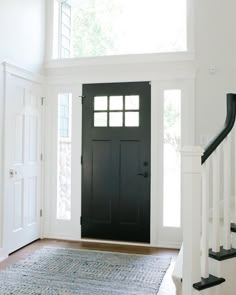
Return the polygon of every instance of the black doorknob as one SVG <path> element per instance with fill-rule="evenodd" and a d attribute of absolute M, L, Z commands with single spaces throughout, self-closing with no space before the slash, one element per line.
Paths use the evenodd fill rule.
<path fill-rule="evenodd" d="M 146 178 L 148 177 L 148 172 L 143 172 L 145 173 L 139 173 L 136 175 L 140 176 L 144 176 L 142 177 Z"/>

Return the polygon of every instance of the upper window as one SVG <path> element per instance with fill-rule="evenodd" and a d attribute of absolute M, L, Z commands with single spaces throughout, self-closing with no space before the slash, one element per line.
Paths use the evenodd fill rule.
<path fill-rule="evenodd" d="M 55 19 L 57 23 L 54 27 L 54 31 L 57 36 L 54 40 L 54 54 L 56 58 L 107 56 L 116 55 L 137 54 L 187 51 L 187 25 L 186 0 L 100 0 L 56 0 L 55 11 L 56 16 Z"/>

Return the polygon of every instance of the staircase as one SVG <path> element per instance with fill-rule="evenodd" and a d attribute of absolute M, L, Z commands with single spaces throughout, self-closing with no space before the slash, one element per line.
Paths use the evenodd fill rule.
<path fill-rule="evenodd" d="M 236 131 L 234 127 L 236 115 L 236 94 L 227 94 L 227 114 L 225 123 L 222 129 L 210 142 L 204 150 L 200 147 L 192 146 L 184 147 L 181 154 L 182 188 L 182 200 L 183 244 L 173 272 L 173 280 L 176 286 L 177 295 L 190 295 L 194 294 L 215 295 L 236 295 L 236 281 L 234 278 L 236 270 L 236 181 Z M 232 192 L 234 192 L 235 197 L 232 197 Z"/>

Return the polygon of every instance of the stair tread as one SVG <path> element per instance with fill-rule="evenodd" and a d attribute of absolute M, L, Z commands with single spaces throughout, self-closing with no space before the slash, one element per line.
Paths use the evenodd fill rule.
<path fill-rule="evenodd" d="M 229 259 L 236 257 L 236 249 L 234 248 L 228 249 L 230 250 L 225 250 L 222 245 L 219 252 L 215 252 L 211 250 L 213 249 L 209 249 L 209 257 L 210 257 L 216 260 L 221 261 Z"/>
<path fill-rule="evenodd" d="M 201 281 L 197 283 L 193 284 L 193 288 L 199 291 L 216 286 L 221 284 L 226 281 L 225 280 L 224 278 L 219 278 L 212 275 L 209 275 L 209 277 L 205 279 L 206 278 L 201 278 Z"/>

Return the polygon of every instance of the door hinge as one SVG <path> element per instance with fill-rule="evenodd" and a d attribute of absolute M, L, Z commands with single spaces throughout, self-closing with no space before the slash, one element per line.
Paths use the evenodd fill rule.
<path fill-rule="evenodd" d="M 41 104 L 43 107 L 44 103 L 45 97 L 41 97 Z"/>
<path fill-rule="evenodd" d="M 82 215 L 80 218 L 80 225 L 82 225 Z"/>
<path fill-rule="evenodd" d="M 81 104 L 85 103 L 84 102 L 85 96 L 83 95 L 78 97 L 81 98 Z"/>
<path fill-rule="evenodd" d="M 83 165 L 83 156 L 81 156 L 81 165 Z"/>
<path fill-rule="evenodd" d="M 43 215 L 43 211 L 44 210 L 40 209 L 40 217 L 44 216 Z"/>
<path fill-rule="evenodd" d="M 41 152 L 40 156 L 40 160 L 43 161 L 43 154 Z"/>

